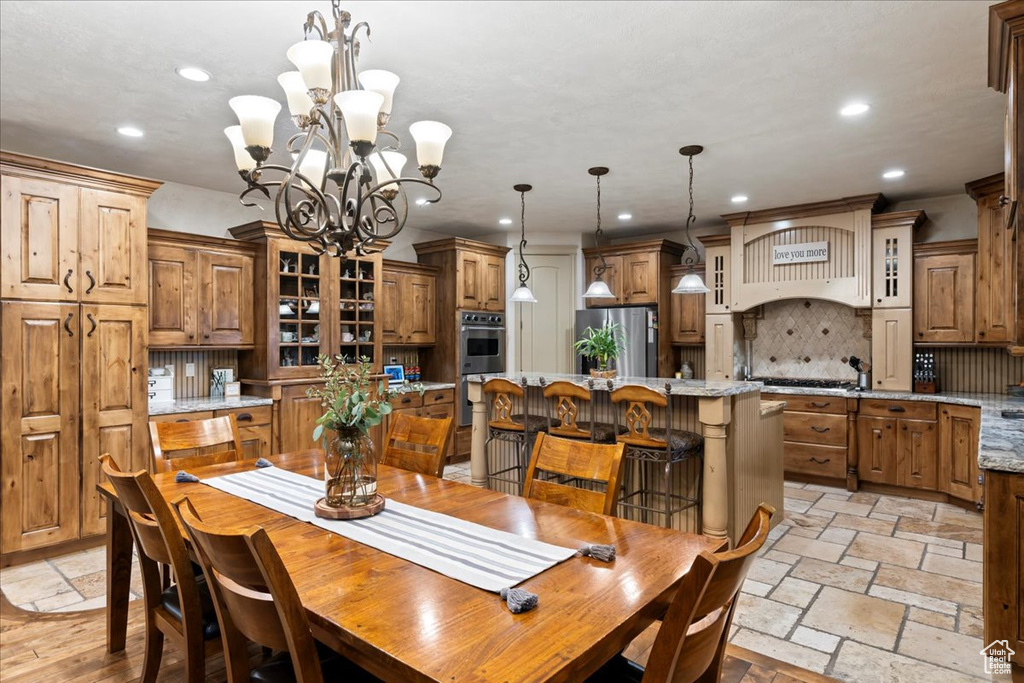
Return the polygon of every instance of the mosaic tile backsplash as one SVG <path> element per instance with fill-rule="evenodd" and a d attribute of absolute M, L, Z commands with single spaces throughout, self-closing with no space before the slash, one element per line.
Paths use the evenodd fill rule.
<path fill-rule="evenodd" d="M 862 317 L 856 315 L 855 309 L 838 303 L 809 299 L 792 299 L 764 304 L 763 319 L 757 320 L 757 337 L 752 342 L 751 372 L 755 376 L 836 379 L 856 381 L 857 373 L 846 362 L 851 355 L 870 360 L 871 352 L 870 339 L 864 338 L 864 323 Z"/>

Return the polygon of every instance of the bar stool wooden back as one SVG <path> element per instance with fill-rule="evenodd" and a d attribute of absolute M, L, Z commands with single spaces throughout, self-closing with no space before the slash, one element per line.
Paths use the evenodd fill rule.
<path fill-rule="evenodd" d="M 484 382 L 482 389 L 485 399 L 489 402 L 488 430 L 485 447 L 496 441 L 512 444 L 515 451 L 511 461 L 492 456 L 488 449 L 487 456 L 488 472 L 487 477 L 488 483 L 501 483 L 512 486 L 517 494 L 521 495 L 527 466 L 527 457 L 537 433 L 548 430 L 548 419 L 537 415 L 530 415 L 526 398 L 526 382 L 525 378 L 518 384 L 503 378 L 493 378 Z"/>
<path fill-rule="evenodd" d="M 563 438 L 588 440 L 595 443 L 615 443 L 616 429 L 615 425 L 609 423 L 596 421 L 592 393 L 593 379 L 587 388 L 568 381 L 557 381 L 547 384 L 541 379 L 544 397 L 547 401 L 548 433 Z M 589 407 L 590 420 L 580 421 L 583 416 L 582 406 Z"/>
<path fill-rule="evenodd" d="M 701 508 L 702 502 L 703 438 L 694 432 L 673 429 L 672 397 L 668 383 L 662 392 L 642 385 L 626 385 L 615 389 L 609 379 L 610 400 L 615 404 L 626 404 L 623 413 L 624 431 L 615 438 L 626 445 L 627 470 L 624 477 L 624 491 L 619 503 L 626 512 L 638 511 L 641 521 L 647 522 L 654 513 L 662 516 L 665 527 L 671 528 L 673 516 L 691 508 L 696 508 L 696 532 L 702 529 Z M 675 467 L 692 463 L 696 468 L 696 481 L 691 493 L 673 491 L 674 484 L 672 472 Z M 664 414 L 665 427 L 654 426 L 654 416 L 659 408 Z M 619 411 L 615 411 L 615 426 L 619 429 Z"/>

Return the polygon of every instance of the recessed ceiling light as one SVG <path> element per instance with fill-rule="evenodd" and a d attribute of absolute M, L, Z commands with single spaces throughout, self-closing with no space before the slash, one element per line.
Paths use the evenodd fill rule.
<path fill-rule="evenodd" d="M 731 198 L 731 203 L 743 203 L 748 201 L 748 197 L 744 195 L 736 195 Z"/>
<path fill-rule="evenodd" d="M 865 103 L 851 103 L 840 110 L 841 115 L 846 116 L 856 116 L 867 112 L 872 107 Z"/>
<path fill-rule="evenodd" d="M 415 201 L 415 202 L 417 206 L 424 206 L 428 204 L 428 200 L 425 198 L 420 198 Z"/>
<path fill-rule="evenodd" d="M 144 135 L 143 131 L 135 127 L 129 126 L 122 126 L 117 128 L 117 132 L 124 136 L 133 137 L 141 137 Z"/>
<path fill-rule="evenodd" d="M 511 225 L 513 221 L 509 218 L 502 218 L 499 220 L 499 224 L 504 225 Z"/>
<path fill-rule="evenodd" d="M 627 221 L 632 219 L 632 214 L 628 213 L 621 213 L 618 215 L 618 219 L 622 221 Z"/>
<path fill-rule="evenodd" d="M 176 73 L 187 80 L 198 82 L 204 82 L 209 81 L 211 77 L 209 73 L 202 69 L 195 67 L 181 67 L 176 69 Z"/>
<path fill-rule="evenodd" d="M 905 171 L 897 169 L 887 171 L 882 174 L 883 178 L 888 179 L 893 179 L 902 177 L 905 175 Z"/>

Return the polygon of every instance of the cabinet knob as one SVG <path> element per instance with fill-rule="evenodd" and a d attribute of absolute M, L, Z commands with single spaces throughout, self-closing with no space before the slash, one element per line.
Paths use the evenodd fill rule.
<path fill-rule="evenodd" d="M 236 416 L 236 422 L 249 422 L 253 420 L 253 417 L 251 413 L 241 413 Z"/>
<path fill-rule="evenodd" d="M 203 335 L 205 339 L 209 339 L 210 338 L 210 334 L 207 333 Z"/>
<path fill-rule="evenodd" d="M 985 335 L 985 331 L 979 331 L 978 334 L 979 337 L 984 337 Z"/>
<path fill-rule="evenodd" d="M 188 336 L 189 339 L 194 339 L 194 335 L 193 333 L 189 333 Z"/>

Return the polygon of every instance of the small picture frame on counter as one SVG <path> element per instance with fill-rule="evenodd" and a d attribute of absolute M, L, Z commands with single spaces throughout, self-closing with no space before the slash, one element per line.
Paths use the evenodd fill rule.
<path fill-rule="evenodd" d="M 223 398 L 236 398 L 240 397 L 241 382 L 237 381 L 225 383 Z"/>
<path fill-rule="evenodd" d="M 404 366 L 400 364 L 389 364 L 383 366 L 383 372 L 389 376 L 389 381 L 392 383 L 403 383 L 405 380 L 405 375 Z"/>

